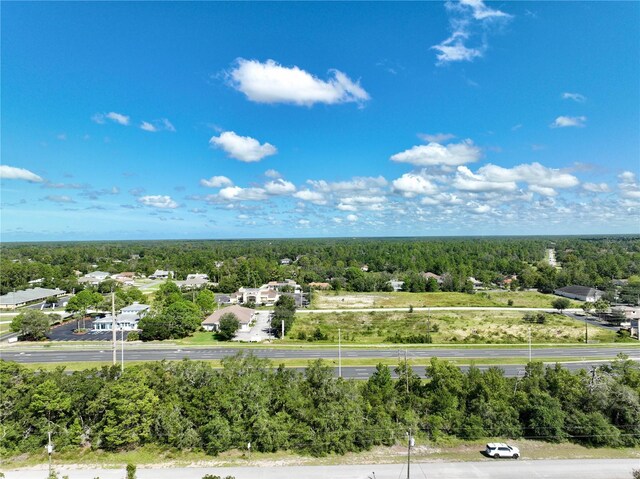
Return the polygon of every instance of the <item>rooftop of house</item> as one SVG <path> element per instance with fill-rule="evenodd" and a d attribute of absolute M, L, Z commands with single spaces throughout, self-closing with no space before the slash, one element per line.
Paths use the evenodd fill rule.
<path fill-rule="evenodd" d="M 216 311 L 207 317 L 202 323 L 204 325 L 219 324 L 221 317 L 225 314 L 230 313 L 234 314 L 240 323 L 241 324 L 247 324 L 250 322 L 255 311 L 254 309 L 244 307 L 237 305 L 233 305 L 228 307 L 223 308 Z"/>

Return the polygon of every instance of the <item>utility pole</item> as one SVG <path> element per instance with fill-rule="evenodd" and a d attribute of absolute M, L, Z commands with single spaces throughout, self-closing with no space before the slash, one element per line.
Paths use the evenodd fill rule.
<path fill-rule="evenodd" d="M 122 327 L 121 332 L 121 373 L 124 373 L 124 327 Z"/>
<path fill-rule="evenodd" d="M 51 477 L 52 473 L 52 459 L 53 445 L 51 441 L 51 430 L 49 430 L 48 433 L 48 442 L 47 449 L 49 465 L 49 477 Z"/>
<path fill-rule="evenodd" d="M 588 344 L 588 323 L 586 317 L 585 320 L 585 344 Z"/>
<path fill-rule="evenodd" d="M 414 438 L 413 438 L 411 429 L 409 429 L 408 434 L 408 450 L 407 475 L 407 479 L 410 479 L 410 467 L 411 449 L 414 445 Z"/>
<path fill-rule="evenodd" d="M 338 367 L 339 365 L 339 375 L 340 379 L 342 377 L 341 374 L 341 330 L 339 327 L 338 331 L 339 337 L 339 351 L 338 349 L 339 355 L 339 362 Z"/>
<path fill-rule="evenodd" d="M 405 367 L 406 385 L 406 392 L 408 396 L 409 391 L 408 372 L 407 352 L 407 349 L 405 349 Z"/>
<path fill-rule="evenodd" d="M 529 340 L 529 363 L 531 363 L 532 359 L 532 354 L 531 337 L 531 326 L 529 326 L 529 330 L 528 334 Z"/>
<path fill-rule="evenodd" d="M 283 319 L 281 322 L 282 336 L 281 334 L 282 339 L 284 339 L 285 333 L 285 322 Z"/>
<path fill-rule="evenodd" d="M 112 289 L 111 301 L 112 299 L 112 336 L 113 346 L 112 344 L 113 350 L 113 365 L 116 366 L 117 356 L 117 330 L 116 332 L 117 326 L 115 312 L 115 294 Z"/>

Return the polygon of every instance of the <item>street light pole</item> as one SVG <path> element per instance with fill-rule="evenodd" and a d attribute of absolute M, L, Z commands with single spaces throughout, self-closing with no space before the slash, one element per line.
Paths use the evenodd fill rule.
<path fill-rule="evenodd" d="M 124 326 L 122 326 L 121 333 L 121 372 L 124 373 Z"/>
<path fill-rule="evenodd" d="M 532 354 L 531 337 L 531 326 L 529 326 L 529 363 L 531 363 L 532 359 Z"/>
<path fill-rule="evenodd" d="M 338 331 L 339 337 L 339 351 L 338 349 L 339 355 L 339 377 L 343 377 L 341 375 L 341 330 L 339 327 Z"/>
<path fill-rule="evenodd" d="M 113 345 L 112 343 L 113 353 L 113 364 L 115 367 L 117 360 L 117 326 L 115 314 L 115 295 L 112 289 L 111 299 L 112 305 L 112 339 Z"/>

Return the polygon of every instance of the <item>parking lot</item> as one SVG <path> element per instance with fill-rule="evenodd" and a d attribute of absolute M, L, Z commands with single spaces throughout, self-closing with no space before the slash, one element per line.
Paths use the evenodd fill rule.
<path fill-rule="evenodd" d="M 93 326 L 93 319 L 88 319 L 86 320 L 73 320 L 54 327 L 52 329 L 48 335 L 48 338 L 53 341 L 108 341 L 112 340 L 112 331 L 94 331 L 91 329 Z M 74 334 L 73 331 L 78 328 L 85 328 L 89 330 L 86 334 Z M 117 338 L 120 339 L 122 332 L 117 332 Z M 124 331 L 125 339 L 127 338 L 129 331 Z"/>

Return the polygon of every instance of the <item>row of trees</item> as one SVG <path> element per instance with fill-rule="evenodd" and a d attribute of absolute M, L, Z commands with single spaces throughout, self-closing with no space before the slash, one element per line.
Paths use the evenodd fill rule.
<path fill-rule="evenodd" d="M 438 287 L 449 291 L 465 291 L 468 277 L 472 276 L 487 284 L 495 283 L 508 275 L 518 275 L 511 287 L 534 288 L 546 291 L 571 284 L 578 284 L 610 288 L 612 278 L 625 278 L 640 274 L 640 239 L 636 236 L 612 236 L 614 237 L 568 238 L 490 238 L 342 239 L 205 241 L 14 244 L 0 244 L 0 293 L 27 287 L 29 280 L 44 278 L 44 286 L 58 286 L 68 291 L 81 289 L 74 271 L 86 272 L 96 269 L 112 272 L 133 271 L 149 276 L 155 269 L 174 270 L 179 280 L 194 272 L 208 273 L 221 292 L 232 292 L 241 286 L 257 286 L 272 280 L 295 279 L 301 284 L 333 280 L 334 287 L 356 291 L 378 291 L 387 289 L 389 278 L 404 279 L 409 291 L 431 291 L 437 286 L 430 282 L 422 281 L 417 273 L 429 271 L 447 277 L 446 283 Z M 546 248 L 554 248 L 562 269 L 557 270 L 544 262 Z M 280 260 L 286 257 L 293 260 L 292 265 L 281 265 Z M 359 269 L 366 264 L 369 272 L 364 274 Z"/>
<path fill-rule="evenodd" d="M 454 437 L 466 439 L 526 437 L 551 441 L 571 441 L 591 446 L 640 446 L 640 368 L 637 363 L 621 357 L 610 366 L 572 373 L 558 365 L 545 367 L 540 363 L 529 363 L 522 378 L 507 378 L 501 369 L 494 367 L 484 372 L 472 367 L 466 374 L 453 364 L 434 358 L 426 366 L 427 381 L 421 379 L 404 363 L 395 369 L 398 378 L 394 380 L 388 367 L 380 364 L 367 382 L 334 378 L 334 369 L 321 361 L 311 362 L 304 374 L 281 367 L 273 369 L 269 362 L 249 355 L 225 358 L 219 371 L 206 363 L 189 361 L 147 363 L 127 368 L 122 374 L 116 367 L 66 373 L 63 368 L 52 371 L 32 371 L 15 363 L 0 361 L 0 389 L 4 392 L 1 413 L 0 453 L 4 456 L 41 450 L 51 429 L 58 452 L 85 447 L 116 451 L 151 443 L 181 449 L 203 450 L 211 454 L 252 444 L 253 450 L 267 452 L 290 450 L 316 455 L 366 450 L 376 445 L 394 445 L 402 439 L 408 427 L 430 441 Z"/>

